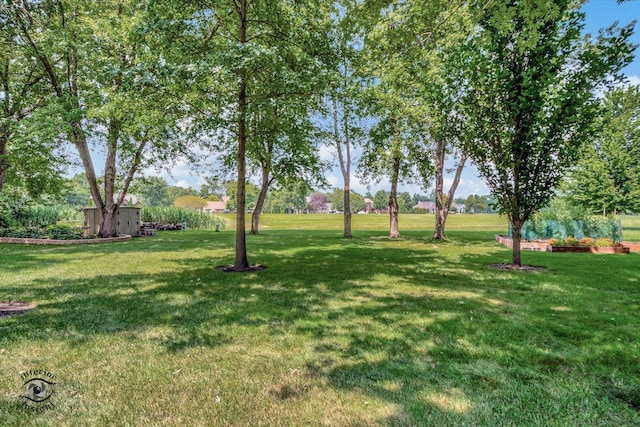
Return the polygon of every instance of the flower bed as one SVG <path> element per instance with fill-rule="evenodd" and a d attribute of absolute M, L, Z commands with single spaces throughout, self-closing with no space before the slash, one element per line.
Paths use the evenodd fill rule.
<path fill-rule="evenodd" d="M 584 253 L 586 252 L 602 254 L 630 254 L 630 248 L 622 246 L 600 247 L 590 246 L 551 246 L 551 252 L 571 252 Z"/>
<path fill-rule="evenodd" d="M 586 253 L 609 254 L 628 254 L 631 252 L 640 252 L 640 244 L 634 244 L 626 242 L 623 244 L 615 244 L 611 239 L 599 239 L 585 238 L 580 240 L 570 237 L 566 239 L 556 239 L 533 241 L 527 241 L 523 240 L 521 243 L 521 250 L 541 251 L 552 252 L 569 252 Z M 500 235 L 496 235 L 496 240 L 500 243 L 510 248 L 513 248 L 513 241 L 511 237 Z"/>

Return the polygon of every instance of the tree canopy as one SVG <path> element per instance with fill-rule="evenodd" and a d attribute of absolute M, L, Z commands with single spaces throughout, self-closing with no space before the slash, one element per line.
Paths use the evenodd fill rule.
<path fill-rule="evenodd" d="M 577 165 L 571 170 L 564 189 L 574 204 L 585 207 L 593 213 L 614 213 L 627 212 L 636 213 L 640 212 L 640 86 L 630 86 L 625 88 L 616 88 L 606 93 L 602 103 L 603 113 L 597 122 L 597 136 L 587 146 Z"/>
<path fill-rule="evenodd" d="M 594 91 L 618 80 L 618 72 L 631 58 L 633 47 L 628 40 L 633 30 L 632 24 L 623 28 L 613 26 L 600 34 L 596 40 L 583 39 L 581 35 L 585 16 L 577 10 L 573 1 L 525 0 L 525 1 L 492 3 L 482 10 L 475 31 L 461 47 L 457 59 L 449 64 L 465 119 L 464 146 L 496 198 L 496 210 L 508 217 L 513 226 L 514 236 L 512 264 L 521 265 L 520 248 L 520 230 L 525 221 L 548 202 L 566 170 L 576 161 L 583 143 L 593 131 L 593 124 L 600 110 Z"/>

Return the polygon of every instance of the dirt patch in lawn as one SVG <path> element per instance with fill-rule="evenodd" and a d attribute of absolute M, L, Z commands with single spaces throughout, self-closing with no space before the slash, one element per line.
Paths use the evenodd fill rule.
<path fill-rule="evenodd" d="M 240 273 L 249 272 L 257 272 L 265 270 L 267 268 L 265 265 L 255 264 L 251 264 L 248 268 L 244 269 L 235 269 L 233 265 L 215 267 L 215 269 L 220 271 L 227 272 L 242 272 Z"/>
<path fill-rule="evenodd" d="M 545 267 L 539 266 L 525 265 L 519 266 L 514 264 L 504 263 L 499 263 L 495 264 L 490 264 L 490 267 L 493 268 L 505 270 L 520 271 L 540 272 L 549 270 Z"/>
<path fill-rule="evenodd" d="M 0 301 L 0 317 L 15 315 L 19 315 L 24 313 L 35 308 L 37 306 L 34 304 L 25 302 L 17 301 L 10 302 L 4 301 Z"/>

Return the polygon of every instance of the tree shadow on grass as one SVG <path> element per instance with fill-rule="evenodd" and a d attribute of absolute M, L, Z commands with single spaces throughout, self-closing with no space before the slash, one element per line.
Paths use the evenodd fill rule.
<path fill-rule="evenodd" d="M 618 348 L 613 357 L 607 351 L 618 338 L 628 340 L 634 337 L 632 312 L 617 329 L 603 316 L 580 310 L 581 301 L 588 301 L 593 292 L 603 292 L 613 298 L 640 298 L 632 283 L 606 285 L 589 278 L 609 260 L 589 257 L 589 269 L 582 272 L 566 267 L 585 263 L 574 256 L 560 259 L 549 254 L 524 255 L 534 263 L 550 266 L 547 273 L 504 272 L 487 268 L 509 254 L 496 246 L 489 254 L 442 255 L 440 248 L 418 241 L 408 246 L 374 239 L 373 234 L 348 241 L 335 237 L 333 232 L 280 239 L 277 233 L 254 238 L 253 255 L 271 268 L 259 273 L 231 275 L 215 271 L 207 254 L 176 257 L 174 271 L 145 274 L 99 273 L 84 279 L 70 279 L 56 285 L 41 277 L 18 286 L 2 287 L 3 291 L 15 296 L 30 291 L 38 301 L 38 309 L 18 318 L 0 320 L 0 344 L 29 340 L 61 340 L 80 347 L 96 336 L 120 333 L 132 341 L 149 341 L 174 354 L 193 347 L 217 348 L 233 344 L 255 331 L 275 337 L 284 334 L 297 336 L 311 348 L 304 352 L 306 374 L 336 389 L 353 392 L 394 406 L 398 411 L 379 420 L 382 424 L 429 425 L 434 416 L 448 424 L 499 424 L 507 414 L 494 412 L 498 401 L 512 399 L 515 405 L 527 406 L 527 400 L 537 399 L 549 409 L 556 398 L 549 386 L 557 375 L 590 375 L 584 365 L 603 378 L 611 367 L 632 376 L 634 354 Z M 617 271 L 631 279 L 640 279 L 635 258 L 619 259 Z M 520 414 L 522 424 L 536 424 L 539 414 Z M 548 414 L 544 421 L 563 424 L 565 413 Z M 600 398 L 606 395 L 594 390 L 590 397 Z M 588 329 L 579 327 L 589 315 Z M 567 401 L 579 400 L 578 396 L 568 394 Z M 599 342 L 598 346 L 582 344 Z"/>

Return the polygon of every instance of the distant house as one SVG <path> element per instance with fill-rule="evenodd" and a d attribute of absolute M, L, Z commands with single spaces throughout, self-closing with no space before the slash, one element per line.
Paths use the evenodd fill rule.
<path fill-rule="evenodd" d="M 415 205 L 413 209 L 427 209 L 431 213 L 435 213 L 436 207 L 436 203 L 432 201 L 422 201 Z M 454 211 L 458 213 L 465 213 L 465 204 L 452 204 L 451 211 Z"/>
<path fill-rule="evenodd" d="M 434 213 L 436 208 L 436 206 L 435 202 L 431 201 L 421 201 L 416 206 L 415 204 L 414 209 L 425 209 L 429 211 L 430 213 Z"/>
<path fill-rule="evenodd" d="M 466 211 L 466 206 L 463 204 L 453 204 L 452 207 L 453 208 L 455 209 L 457 213 L 465 213 Z"/>
<path fill-rule="evenodd" d="M 373 200 L 369 198 L 364 198 L 365 206 L 365 210 L 364 208 L 365 213 L 369 214 L 370 213 L 373 211 Z"/>
<path fill-rule="evenodd" d="M 207 213 L 222 213 L 227 209 L 226 205 L 230 198 L 227 196 L 223 196 L 221 201 L 208 201 L 206 206 L 204 208 L 203 206 L 203 211 Z"/>
<path fill-rule="evenodd" d="M 137 195 L 131 194 L 127 194 L 123 199 L 121 206 L 126 207 L 140 207 L 141 203 Z M 118 194 L 114 194 L 113 197 L 114 202 L 117 202 L 118 196 Z"/>

